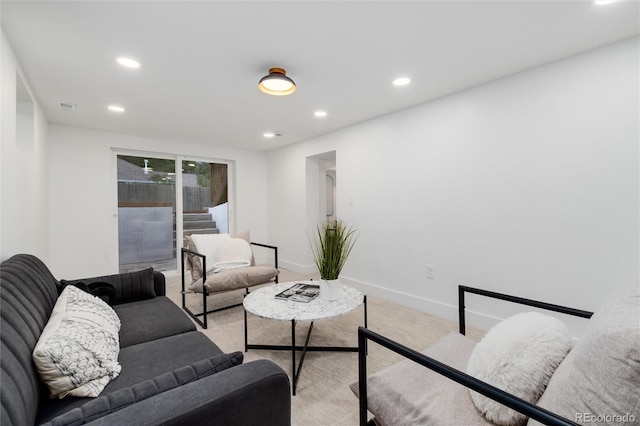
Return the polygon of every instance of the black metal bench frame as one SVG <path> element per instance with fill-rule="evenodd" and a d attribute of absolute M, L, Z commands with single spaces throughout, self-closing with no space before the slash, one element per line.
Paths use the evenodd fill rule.
<path fill-rule="evenodd" d="M 207 273 L 206 262 L 206 256 L 195 251 L 183 247 L 181 250 L 181 289 L 182 307 L 185 312 L 204 329 L 207 329 L 207 315 L 216 312 L 240 306 L 242 306 L 242 302 L 214 309 L 207 310 L 207 297 L 215 293 L 209 293 L 205 287 Z M 195 313 L 186 306 L 186 294 L 191 293 L 186 290 L 185 271 L 185 257 L 188 253 L 201 258 L 202 266 L 202 305 L 203 307 L 202 312 Z M 249 244 L 274 250 L 274 266 L 278 270 L 278 248 L 275 246 L 252 242 Z M 276 275 L 273 283 L 278 283 L 278 276 Z M 249 293 L 248 287 L 245 287 L 245 295 Z M 203 317 L 202 321 L 199 317 Z"/>
<path fill-rule="evenodd" d="M 565 426 L 578 424 L 563 417 L 528 402 L 425 355 L 363 327 L 358 328 L 358 340 L 359 352 L 358 356 L 359 370 L 359 417 L 361 426 L 374 425 L 373 420 L 367 423 L 367 377 L 366 348 L 369 340 L 382 346 L 467 387 L 544 424 L 549 425 Z M 588 319 L 592 316 L 593 312 L 576 309 L 484 290 L 465 286 L 458 286 L 460 333 L 464 335 L 466 331 L 465 312 L 465 293 L 470 293 L 534 307 Z"/>

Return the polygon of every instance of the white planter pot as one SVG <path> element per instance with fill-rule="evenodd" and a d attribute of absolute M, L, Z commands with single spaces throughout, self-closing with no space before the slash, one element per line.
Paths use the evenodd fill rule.
<path fill-rule="evenodd" d="M 339 279 L 332 280 L 328 280 L 320 279 L 320 293 L 319 297 L 324 300 L 335 300 L 339 298 L 340 294 L 340 283 Z"/>

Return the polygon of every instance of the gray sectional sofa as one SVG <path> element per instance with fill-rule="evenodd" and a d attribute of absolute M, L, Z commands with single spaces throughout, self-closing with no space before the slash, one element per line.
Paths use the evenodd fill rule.
<path fill-rule="evenodd" d="M 1 400 L 0 422 L 1 426 L 42 424 L 59 425 L 155 425 L 160 424 L 219 425 L 289 425 L 291 417 L 291 398 L 288 375 L 279 367 L 266 359 L 243 364 L 242 352 L 227 354 L 201 333 L 181 310 L 165 296 L 165 280 L 163 275 L 150 269 L 136 273 L 84 279 L 63 283 L 55 279 L 43 262 L 31 255 L 20 254 L 0 263 L 1 367 L 0 386 Z M 41 381 L 32 358 L 34 348 L 51 315 L 63 285 L 74 285 L 87 290 L 95 281 L 100 283 L 95 294 L 108 301 L 120 320 L 118 361 L 121 367 L 121 373 L 109 382 L 97 398 L 67 396 L 61 399 L 50 399 L 49 390 Z M 105 287 L 111 291 L 101 292 Z"/>

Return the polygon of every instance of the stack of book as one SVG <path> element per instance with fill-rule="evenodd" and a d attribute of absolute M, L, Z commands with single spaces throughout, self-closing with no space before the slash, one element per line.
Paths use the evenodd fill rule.
<path fill-rule="evenodd" d="M 286 300 L 307 303 L 316 298 L 319 294 L 319 285 L 306 284 L 302 283 L 296 283 L 296 284 L 281 292 L 275 295 L 276 299 Z"/>

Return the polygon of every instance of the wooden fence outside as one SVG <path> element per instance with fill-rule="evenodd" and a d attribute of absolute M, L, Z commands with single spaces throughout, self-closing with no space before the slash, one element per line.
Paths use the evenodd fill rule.
<path fill-rule="evenodd" d="M 144 183 L 124 182 L 118 182 L 118 207 L 167 207 L 171 206 L 175 212 L 175 185 L 171 184 Z M 212 206 L 211 202 L 210 189 L 207 187 L 183 187 L 183 212 L 205 212 Z"/>

